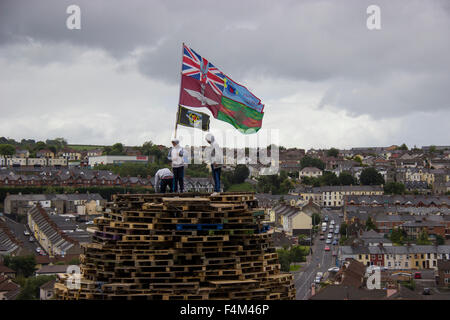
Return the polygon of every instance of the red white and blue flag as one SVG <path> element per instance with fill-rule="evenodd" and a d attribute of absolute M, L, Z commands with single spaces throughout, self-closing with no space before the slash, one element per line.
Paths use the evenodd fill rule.
<path fill-rule="evenodd" d="M 225 75 L 218 69 L 206 59 L 198 54 L 193 50 L 185 45 L 183 45 L 182 75 L 188 76 L 200 81 L 204 85 L 209 84 L 212 88 L 216 94 L 221 95 L 224 89 L 224 81 Z"/>

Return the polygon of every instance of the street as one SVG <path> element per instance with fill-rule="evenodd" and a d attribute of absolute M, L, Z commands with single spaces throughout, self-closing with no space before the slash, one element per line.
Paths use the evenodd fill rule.
<path fill-rule="evenodd" d="M 24 236 L 24 231 L 27 230 L 24 224 L 19 223 L 9 218 L 4 215 L 5 221 L 6 224 L 11 231 L 19 240 L 23 242 L 23 247 L 31 253 L 37 255 L 36 250 L 37 246 L 37 242 L 29 242 L 29 236 Z"/>
<path fill-rule="evenodd" d="M 338 250 L 338 245 L 333 246 L 332 244 L 328 244 L 331 250 L 327 252 L 324 249 L 326 245 L 325 240 L 319 240 L 319 235 L 315 236 L 313 248 L 313 254 L 309 262 L 301 272 L 296 275 L 294 279 L 294 284 L 296 288 L 296 300 L 305 300 L 309 298 L 311 291 L 311 284 L 314 282 L 317 272 L 323 272 L 325 276 L 330 267 L 336 266 L 336 257 L 331 256 L 333 249 Z M 337 211 L 330 211 L 328 213 L 329 220 L 328 225 L 331 220 L 335 220 L 335 224 L 340 226 L 341 220 Z M 327 230 L 325 233 L 325 238 L 328 233 L 329 229 L 327 226 Z M 323 216 L 322 221 L 323 223 Z"/>

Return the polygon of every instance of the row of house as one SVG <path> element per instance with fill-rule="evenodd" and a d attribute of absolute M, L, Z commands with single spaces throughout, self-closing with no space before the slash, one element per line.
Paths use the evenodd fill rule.
<path fill-rule="evenodd" d="M 406 207 L 437 207 L 441 208 L 443 207 L 450 208 L 450 196 L 443 196 L 445 195 L 437 196 L 409 195 L 348 195 L 345 199 L 345 203 L 346 207 L 355 206 L 385 206 Z"/>
<path fill-rule="evenodd" d="M 30 208 L 39 204 L 41 208 L 51 208 L 58 214 L 72 213 L 85 214 L 97 214 L 101 212 L 107 201 L 98 193 L 75 193 L 73 194 L 21 194 L 7 195 L 4 201 L 4 212 L 7 214 L 26 214 Z"/>
<path fill-rule="evenodd" d="M 372 265 L 385 267 L 392 270 L 429 269 L 437 270 L 439 260 L 450 260 L 450 245 L 442 245 L 438 246 L 430 245 L 391 246 L 378 245 L 376 246 L 339 246 L 339 259 L 343 261 L 349 259 L 353 259 L 360 262 L 366 266 Z"/>
<path fill-rule="evenodd" d="M 42 248 L 51 256 L 63 256 L 67 254 L 78 254 L 82 252 L 80 245 L 84 243 L 90 243 L 92 234 L 86 231 L 79 229 L 75 223 L 73 216 L 61 215 L 52 214 L 38 204 L 30 209 L 27 216 L 27 224 L 33 236 L 39 243 Z"/>
<path fill-rule="evenodd" d="M 372 196 L 385 194 L 382 186 L 366 186 L 356 185 L 354 186 L 327 186 L 310 188 L 306 187 L 301 187 L 290 191 L 289 194 L 298 196 L 307 201 L 311 199 L 322 207 L 339 208 L 344 206 L 346 197 L 351 196 L 358 196 L 365 195 Z"/>
<path fill-rule="evenodd" d="M 123 177 L 110 171 L 100 170 L 80 169 L 75 168 L 71 169 L 46 171 L 45 170 L 36 172 L 39 174 L 20 174 L 13 170 L 12 169 L 0 171 L 0 186 L 66 186 L 79 187 L 100 186 L 147 187 L 151 188 L 153 187 L 150 181 L 150 177 Z"/>
<path fill-rule="evenodd" d="M 21 249 L 22 246 L 22 242 L 14 235 L 8 227 L 5 222 L 5 218 L 0 216 L 0 256 L 5 255 L 12 255 L 18 253 Z"/>
<path fill-rule="evenodd" d="M 54 170 L 46 168 L 40 169 L 30 169 L 25 172 L 12 169 L 0 170 L 0 186 L 62 186 L 79 187 L 102 186 L 139 187 L 153 188 L 155 178 L 150 176 L 144 177 L 134 177 L 126 176 L 124 177 L 106 170 L 95 170 L 83 168 L 77 168 Z M 186 176 L 184 180 L 184 190 L 188 192 L 213 192 L 214 188 L 214 184 L 211 177 L 206 178 L 202 177 L 192 177 Z"/>

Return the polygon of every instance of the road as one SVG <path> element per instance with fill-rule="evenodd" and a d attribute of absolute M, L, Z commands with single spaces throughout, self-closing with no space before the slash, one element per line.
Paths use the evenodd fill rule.
<path fill-rule="evenodd" d="M 25 249 L 36 255 L 37 242 L 29 242 L 29 236 L 24 236 L 24 231 L 27 230 L 29 231 L 24 224 L 16 222 L 13 220 L 9 218 L 4 215 L 5 221 L 6 224 L 11 231 L 19 240 L 23 242 L 23 245 Z"/>
<path fill-rule="evenodd" d="M 294 284 L 296 288 L 296 300 L 304 300 L 308 299 L 311 293 L 311 284 L 314 282 L 317 272 L 322 272 L 325 274 L 330 267 L 336 266 L 336 257 L 332 257 L 332 251 L 326 252 L 324 248 L 326 245 L 325 240 L 319 240 L 319 236 L 317 235 L 314 241 L 313 250 L 313 254 L 309 263 L 303 269 L 303 271 L 297 274 L 294 279 Z M 328 225 L 331 220 L 335 220 L 336 224 L 340 226 L 342 220 L 339 216 L 338 212 L 334 211 L 328 211 L 329 220 Z M 333 251 L 333 249 L 337 250 L 339 246 L 330 244 L 328 245 Z M 328 227 L 324 237 L 328 234 Z"/>

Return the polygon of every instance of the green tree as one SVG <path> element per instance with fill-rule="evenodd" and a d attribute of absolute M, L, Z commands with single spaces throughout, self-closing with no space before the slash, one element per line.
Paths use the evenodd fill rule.
<path fill-rule="evenodd" d="M 342 185 L 354 185 L 356 184 L 356 180 L 355 179 L 352 175 L 351 173 L 344 171 L 345 172 L 341 172 L 339 176 L 339 183 Z"/>
<path fill-rule="evenodd" d="M 431 243 L 430 239 L 429 241 L 428 233 L 424 230 L 419 233 L 416 243 L 418 245 L 430 245 Z"/>
<path fill-rule="evenodd" d="M 316 213 L 313 213 L 311 217 L 312 219 L 313 226 L 319 225 L 321 222 L 321 218 L 320 214 Z"/>
<path fill-rule="evenodd" d="M 30 277 L 35 271 L 36 261 L 34 255 L 20 256 L 12 256 L 6 255 L 8 256 L 5 256 L 3 261 L 4 265 L 14 270 L 17 274 L 17 276 Z"/>
<path fill-rule="evenodd" d="M 334 172 L 326 171 L 324 171 L 323 175 L 319 178 L 320 184 L 324 186 L 335 186 L 340 184 L 339 178 L 338 178 Z"/>
<path fill-rule="evenodd" d="M 306 167 L 314 167 L 324 170 L 325 166 L 324 162 L 322 160 L 308 156 L 304 156 L 301 160 L 300 162 L 301 168 L 302 169 Z"/>
<path fill-rule="evenodd" d="M 403 183 L 395 182 L 389 182 L 384 186 L 384 190 L 385 194 L 404 194 L 406 190 L 405 186 Z"/>
<path fill-rule="evenodd" d="M 367 231 L 372 230 L 376 230 L 376 226 L 373 221 L 371 217 L 368 217 L 368 218 L 365 225 Z"/>
<path fill-rule="evenodd" d="M 281 271 L 285 272 L 289 272 L 290 268 L 291 260 L 291 256 L 289 250 L 285 248 L 277 250 L 279 260 L 281 269 Z"/>
<path fill-rule="evenodd" d="M 15 150 L 16 150 L 14 146 L 10 144 L 0 144 L 0 155 L 6 156 L 10 156 L 15 154 Z"/>
<path fill-rule="evenodd" d="M 406 234 L 405 233 L 402 229 L 396 228 L 394 228 L 391 233 L 390 236 L 390 240 L 395 244 L 403 245 L 404 242 L 406 238 Z"/>
<path fill-rule="evenodd" d="M 339 153 L 339 150 L 335 148 L 332 148 L 327 151 L 327 156 L 332 157 L 338 157 Z"/>
<path fill-rule="evenodd" d="M 397 150 L 402 150 L 407 151 L 408 149 L 407 145 L 404 143 L 399 147 L 397 147 Z"/>
<path fill-rule="evenodd" d="M 445 244 L 445 240 L 444 237 L 443 237 L 440 235 L 436 235 L 436 244 L 439 245 L 443 245 Z"/>
<path fill-rule="evenodd" d="M 40 295 L 40 286 L 56 278 L 56 276 L 49 276 L 45 275 L 43 276 L 32 277 L 26 278 L 19 278 L 18 281 L 21 286 L 21 290 L 16 300 L 38 300 Z"/>
<path fill-rule="evenodd" d="M 235 169 L 234 171 L 233 178 L 233 183 L 235 184 L 239 184 L 244 182 L 249 176 L 249 170 L 247 166 L 242 164 L 238 164 Z"/>
<path fill-rule="evenodd" d="M 347 235 L 348 231 L 348 227 L 347 223 L 343 222 L 344 223 L 341 223 L 340 229 L 339 231 L 341 236 L 343 236 Z"/>
<path fill-rule="evenodd" d="M 369 167 L 362 170 L 360 177 L 360 181 L 362 185 L 379 185 L 384 184 L 384 179 L 382 175 L 374 168 L 373 167 Z"/>

